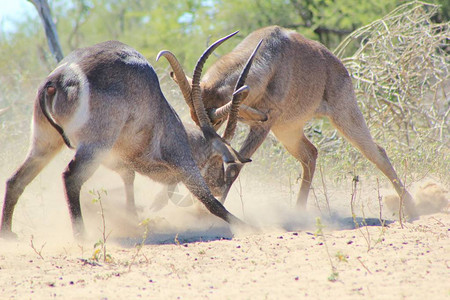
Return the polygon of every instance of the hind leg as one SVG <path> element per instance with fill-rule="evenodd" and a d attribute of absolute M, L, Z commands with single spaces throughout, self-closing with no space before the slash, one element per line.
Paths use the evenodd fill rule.
<path fill-rule="evenodd" d="M 12 218 L 15 206 L 17 204 L 18 200 L 25 188 L 40 172 L 51 160 L 58 151 L 59 149 L 48 149 L 44 152 L 34 149 L 31 151 L 23 163 L 11 177 L 6 181 L 6 190 L 3 207 L 1 231 L 1 235 L 5 235 L 12 234 Z"/>
<path fill-rule="evenodd" d="M 399 178 L 390 161 L 384 149 L 376 144 L 373 140 L 362 114 L 357 105 L 356 101 L 353 96 L 346 101 L 342 101 L 344 105 L 340 106 L 338 110 L 333 111 L 329 116 L 334 125 L 353 145 L 359 149 L 366 158 L 376 165 L 391 182 L 399 196 L 403 199 L 406 214 L 413 219 L 417 216 L 412 198 Z"/>
<path fill-rule="evenodd" d="M 278 130 L 273 127 L 273 131 L 278 140 L 284 145 L 288 152 L 300 162 L 303 170 L 300 190 L 297 199 L 297 208 L 306 209 L 307 200 L 311 185 L 315 170 L 318 153 L 316 148 L 306 137 L 303 132 L 303 125 L 287 130 L 285 128 Z"/>
<path fill-rule="evenodd" d="M 43 123 L 39 120 L 34 122 L 32 144 L 28 154 L 24 162 L 6 182 L 6 189 L 2 214 L 2 219 L 0 235 L 5 236 L 15 236 L 12 232 L 12 219 L 15 206 L 27 185 L 32 181 L 60 150 L 63 144 L 63 141 L 56 131 L 47 124 Z"/>

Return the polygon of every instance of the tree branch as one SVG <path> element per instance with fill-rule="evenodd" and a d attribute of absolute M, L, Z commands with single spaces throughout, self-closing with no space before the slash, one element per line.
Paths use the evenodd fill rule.
<path fill-rule="evenodd" d="M 52 19 L 50 9 L 47 0 L 27 0 L 35 6 L 38 12 L 44 27 L 49 47 L 52 54 L 56 60 L 58 62 L 62 60 L 64 56 L 60 45 L 56 27 Z"/>

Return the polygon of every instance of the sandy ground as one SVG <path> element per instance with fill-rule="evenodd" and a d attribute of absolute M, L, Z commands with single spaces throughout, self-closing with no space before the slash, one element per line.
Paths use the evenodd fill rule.
<path fill-rule="evenodd" d="M 450 299 L 450 216 L 447 211 L 421 216 L 419 220 L 401 225 L 392 215 L 382 210 L 383 219 L 391 219 L 382 227 L 379 220 L 378 191 L 369 185 L 358 190 L 356 221 L 370 225 L 356 228 L 349 206 L 350 188 L 328 189 L 332 214 L 326 213 L 323 204 L 319 206 L 311 195 L 307 213 L 294 212 L 291 208 L 297 191 L 275 182 L 255 182 L 254 176 L 244 173 L 240 182 L 236 184 L 226 205 L 236 215 L 261 228 L 259 233 L 245 233 L 230 229 L 227 224 L 193 207 L 181 208 L 171 203 L 158 213 L 149 211 L 149 195 L 157 194 L 158 187 L 139 177 L 136 184 L 140 218 L 128 218 L 124 213 L 123 192 L 115 177 L 113 181 L 104 170 L 95 175 L 93 180 L 87 184 L 83 196 L 83 212 L 89 235 L 88 240 L 78 241 L 73 239 L 58 172 L 52 169 L 62 169 L 63 163 L 47 170 L 28 188 L 17 205 L 13 226 L 19 237 L 13 241 L 0 239 L 0 299 L 139 299 L 330 299 Z M 102 197 L 106 219 L 106 249 L 109 259 L 105 262 L 100 251 L 96 261 L 94 245 L 102 236 L 101 216 L 98 203 L 91 203 L 87 189 L 103 187 L 109 192 Z M 146 234 L 143 226 L 137 224 L 144 219 L 149 220 L 149 229 Z M 382 187 L 382 193 L 390 189 L 387 185 Z M 317 224 L 318 216 L 323 227 Z"/>

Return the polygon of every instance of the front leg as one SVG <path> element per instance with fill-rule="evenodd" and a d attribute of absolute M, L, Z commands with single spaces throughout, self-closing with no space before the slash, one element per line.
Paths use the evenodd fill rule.
<path fill-rule="evenodd" d="M 270 130 L 271 125 L 263 123 L 264 125 L 259 124 L 257 125 L 253 125 L 250 127 L 250 131 L 243 144 L 238 154 L 244 158 L 250 158 L 254 153 L 261 145 L 267 136 Z M 225 174 L 225 189 L 221 197 L 221 203 L 224 203 L 231 187 L 234 182 L 237 178 L 244 164 L 230 164 L 227 168 Z"/>

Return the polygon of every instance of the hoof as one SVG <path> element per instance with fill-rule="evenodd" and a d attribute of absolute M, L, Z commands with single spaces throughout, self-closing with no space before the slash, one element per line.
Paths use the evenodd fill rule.
<path fill-rule="evenodd" d="M 232 218 L 229 223 L 230 223 L 230 228 L 233 233 L 240 235 L 248 235 L 257 234 L 261 232 L 260 229 L 257 228 L 249 224 L 244 222 L 237 218 Z"/>
<path fill-rule="evenodd" d="M 80 221 L 73 224 L 73 236 L 76 241 L 81 243 L 86 241 L 88 240 L 88 236 L 85 229 L 84 224 L 81 222 L 83 221 Z"/>
<path fill-rule="evenodd" d="M 77 241 L 75 242 L 83 244 L 89 241 L 89 239 L 87 235 L 85 234 L 87 233 L 74 233 L 73 235 L 74 241 Z"/>
<path fill-rule="evenodd" d="M 0 238 L 11 240 L 15 240 L 19 238 L 18 237 L 17 234 L 9 230 L 1 230 L 0 233 Z"/>

